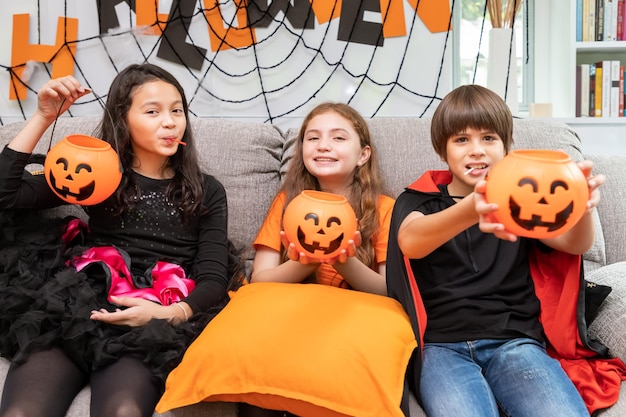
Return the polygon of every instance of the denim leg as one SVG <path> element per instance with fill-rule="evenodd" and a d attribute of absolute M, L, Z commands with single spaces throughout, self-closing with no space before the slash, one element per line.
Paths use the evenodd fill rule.
<path fill-rule="evenodd" d="M 420 390 L 420 395 L 425 412 L 430 417 L 458 417 L 462 416 L 495 417 L 499 416 L 497 405 L 490 388 L 482 373 L 481 366 L 474 361 L 469 343 L 464 342 L 457 343 L 425 344 L 424 348 Z"/>
<path fill-rule="evenodd" d="M 524 338 L 511 340 L 499 346 L 495 351 L 486 346 L 480 352 L 490 355 L 488 362 L 485 366 L 484 374 L 498 402 L 506 414 L 513 417 L 532 417 L 536 416 L 567 417 L 589 416 L 589 412 L 576 388 L 560 365 L 558 361 L 548 355 L 543 344 L 531 339 Z"/>

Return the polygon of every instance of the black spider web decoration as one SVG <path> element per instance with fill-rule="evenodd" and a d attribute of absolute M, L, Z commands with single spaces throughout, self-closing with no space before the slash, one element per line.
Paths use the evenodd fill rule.
<path fill-rule="evenodd" d="M 450 89 L 446 48 L 450 32 L 430 33 L 419 16 L 420 0 L 413 9 L 408 1 L 404 3 L 405 36 L 385 37 L 383 28 L 390 18 L 389 9 L 382 13 L 379 0 L 350 1 L 312 0 L 235 1 L 231 0 L 176 0 L 155 2 L 153 14 L 160 17 L 147 26 L 163 30 L 152 36 L 136 25 L 138 0 L 37 0 L 37 14 L 30 17 L 31 31 L 36 30 L 38 43 L 45 42 L 42 30 L 59 16 L 79 18 L 79 39 L 66 41 L 58 50 L 75 43 L 74 75 L 99 97 L 105 97 L 112 78 L 129 63 L 151 62 L 164 67 L 178 78 L 185 89 L 191 114 L 201 117 L 249 118 L 279 125 L 303 117 L 310 108 L 322 101 L 342 101 L 351 104 L 365 116 L 423 116 L 433 111 L 438 101 Z M 29 91 L 28 99 L 8 102 L 13 119 L 27 119 L 36 105 L 35 93 L 51 76 L 51 64 L 23 64 L 13 66 L 0 64 L 7 72 L 1 91 L 22 85 Z M 68 111 L 67 116 L 100 115 L 102 106 L 96 98 L 85 96 Z M 337 17 L 321 24 L 315 12 L 315 2 L 325 3 Z M 29 67 L 13 86 L 8 80 L 23 65 Z M 256 40 L 242 46 L 233 41 L 233 34 Z M 0 125 L 9 116 L 0 110 Z M 451 15 L 446 17 L 450 28 Z"/>

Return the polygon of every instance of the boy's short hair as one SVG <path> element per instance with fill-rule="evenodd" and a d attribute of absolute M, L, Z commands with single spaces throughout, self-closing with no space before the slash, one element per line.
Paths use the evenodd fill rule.
<path fill-rule="evenodd" d="M 433 114 L 431 124 L 431 140 L 434 149 L 441 158 L 446 160 L 446 145 L 449 138 L 462 132 L 469 128 L 490 130 L 496 132 L 503 142 L 505 151 L 507 154 L 513 143 L 513 122 L 510 110 L 504 100 L 493 91 L 481 86 L 472 84 L 461 86 L 453 90 L 445 96 Z"/>

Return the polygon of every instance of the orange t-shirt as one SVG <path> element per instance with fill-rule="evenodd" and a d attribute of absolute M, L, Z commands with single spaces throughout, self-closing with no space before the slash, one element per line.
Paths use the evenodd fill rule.
<path fill-rule="evenodd" d="M 260 246 L 265 246 L 280 252 L 282 246 L 280 232 L 282 229 L 282 221 L 283 209 L 285 202 L 287 196 L 283 193 L 279 193 L 275 198 L 253 243 L 256 250 Z M 379 230 L 372 238 L 372 242 L 375 254 L 375 265 L 371 265 L 372 269 L 377 270 L 377 265 L 386 262 L 387 254 L 387 247 L 391 216 L 395 200 L 387 196 L 381 195 L 378 200 L 379 226 Z M 316 279 L 318 283 L 340 287 L 348 287 L 342 276 L 330 265 L 326 264 L 321 264 L 316 271 Z"/>

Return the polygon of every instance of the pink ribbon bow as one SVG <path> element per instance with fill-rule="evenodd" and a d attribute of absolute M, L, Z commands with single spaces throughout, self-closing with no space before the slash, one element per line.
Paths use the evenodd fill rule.
<path fill-rule="evenodd" d="M 148 288 L 137 288 L 134 283 L 131 274 L 123 257 L 116 248 L 109 246 L 90 248 L 72 260 L 76 270 L 80 271 L 92 263 L 101 262 L 108 268 L 111 278 L 110 287 L 108 293 L 108 298 L 111 303 L 111 296 L 124 296 L 145 299 L 159 303 L 165 306 L 182 301 L 195 287 L 195 281 L 185 277 L 185 272 L 181 266 L 168 262 L 158 261 L 152 271 L 152 286 Z"/>

